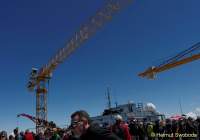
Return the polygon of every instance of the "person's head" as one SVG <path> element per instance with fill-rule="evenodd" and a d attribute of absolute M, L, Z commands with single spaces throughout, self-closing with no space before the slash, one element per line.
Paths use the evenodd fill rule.
<path fill-rule="evenodd" d="M 160 121 L 160 126 L 164 127 L 166 124 L 166 122 L 164 121 Z"/>
<path fill-rule="evenodd" d="M 143 127 L 143 122 L 139 122 L 139 127 Z"/>
<path fill-rule="evenodd" d="M 15 135 L 18 135 L 18 128 L 15 128 L 13 131 Z"/>
<path fill-rule="evenodd" d="M 0 134 L 0 140 L 7 140 L 7 132 L 6 131 L 2 131 Z"/>
<path fill-rule="evenodd" d="M 29 129 L 26 129 L 25 134 L 29 133 Z"/>
<path fill-rule="evenodd" d="M 53 128 L 52 130 L 53 134 L 57 134 L 58 133 L 58 129 L 57 128 Z"/>
<path fill-rule="evenodd" d="M 15 140 L 14 136 L 12 135 L 10 135 L 9 138 L 9 140 Z"/>
<path fill-rule="evenodd" d="M 123 120 L 122 116 L 118 114 L 118 115 L 115 116 L 116 123 L 118 124 L 122 122 Z"/>
<path fill-rule="evenodd" d="M 24 132 L 22 130 L 20 133 L 20 136 L 24 136 Z"/>
<path fill-rule="evenodd" d="M 90 118 L 89 114 L 85 111 L 83 110 L 78 111 L 74 112 L 71 116 L 71 127 L 73 132 L 76 137 L 79 137 L 89 128 L 90 124 Z"/>

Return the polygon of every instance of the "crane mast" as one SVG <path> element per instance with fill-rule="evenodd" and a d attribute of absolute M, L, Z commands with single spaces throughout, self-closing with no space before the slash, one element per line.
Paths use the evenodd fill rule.
<path fill-rule="evenodd" d="M 47 92 L 48 94 L 47 86 L 48 82 L 51 78 L 52 77 L 52 73 L 57 67 L 57 66 L 70 56 L 74 51 L 78 48 L 86 41 L 96 33 L 98 29 L 100 29 L 104 24 L 112 19 L 113 15 L 119 11 L 119 10 L 128 5 L 129 5 L 132 0 L 109 0 L 108 2 L 102 9 L 98 10 L 94 16 L 90 18 L 88 22 L 82 25 L 80 29 L 69 39 L 65 46 L 58 51 L 55 55 L 55 56 L 50 59 L 48 63 L 38 70 L 38 69 L 33 68 L 31 73 L 30 76 L 27 88 L 32 91 L 36 90 L 36 118 L 39 119 L 43 120 L 47 120 Z M 45 126 L 43 123 L 39 123 L 41 124 L 36 123 L 36 133 L 38 133 L 45 130 Z"/>
<path fill-rule="evenodd" d="M 175 56 L 165 61 L 159 65 L 157 66 L 152 66 L 143 72 L 139 74 L 138 75 L 142 77 L 147 77 L 149 79 L 153 79 L 155 78 L 155 74 L 171 69 L 181 65 L 186 64 L 193 61 L 200 59 L 200 51 L 199 53 L 200 47 L 200 42 L 198 43 L 197 43 L 188 49 L 181 52 Z"/>

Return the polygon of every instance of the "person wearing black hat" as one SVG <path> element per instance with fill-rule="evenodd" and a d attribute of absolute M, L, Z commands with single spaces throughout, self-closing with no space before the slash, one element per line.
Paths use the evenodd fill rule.
<path fill-rule="evenodd" d="M 122 140 L 114 134 L 109 131 L 109 130 L 101 128 L 97 124 L 93 124 L 88 113 L 86 111 L 82 110 L 74 112 L 71 116 L 71 125 L 72 131 L 75 137 L 80 139 L 81 140 Z"/>

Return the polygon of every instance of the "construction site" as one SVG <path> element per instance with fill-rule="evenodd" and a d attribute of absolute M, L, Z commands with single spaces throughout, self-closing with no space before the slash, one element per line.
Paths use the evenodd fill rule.
<path fill-rule="evenodd" d="M 0 12 L 2 23 L 0 23 L 2 40 L 0 42 L 3 50 L 0 53 L 2 66 L 2 101 L 0 102 L 1 117 L 0 117 L 0 140 L 37 140 L 38 139 L 72 140 L 79 133 L 77 140 L 96 139 L 94 135 L 91 139 L 88 128 L 94 124 L 99 126 L 103 133 L 103 129 L 109 130 L 113 137 L 112 140 L 157 140 L 161 138 L 172 139 L 175 138 L 182 140 L 184 136 L 187 139 L 198 140 L 200 137 L 200 80 L 197 72 L 199 71 L 200 43 L 198 25 L 200 24 L 198 5 L 200 2 L 183 0 L 161 2 L 158 0 L 152 1 L 134 1 L 135 0 L 75 1 L 59 1 L 60 2 L 48 1 L 27 2 L 27 1 L 14 2 L 12 6 L 9 2 L 2 3 Z M 90 119 L 86 117 L 74 122 L 76 111 L 86 111 Z M 121 121 L 119 127 L 125 126 L 119 129 L 124 129 L 123 137 L 118 130 L 114 131 L 119 120 Z M 103 136 L 98 135 L 99 139 L 110 139 Z M 84 118 L 89 119 L 86 126 Z"/>

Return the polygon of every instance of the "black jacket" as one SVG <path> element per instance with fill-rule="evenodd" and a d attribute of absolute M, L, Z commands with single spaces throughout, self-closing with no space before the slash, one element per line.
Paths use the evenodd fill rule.
<path fill-rule="evenodd" d="M 114 134 L 109 131 L 110 130 L 104 129 L 102 128 L 97 125 L 92 125 L 87 129 L 86 133 L 81 136 L 81 140 L 122 140 Z"/>

